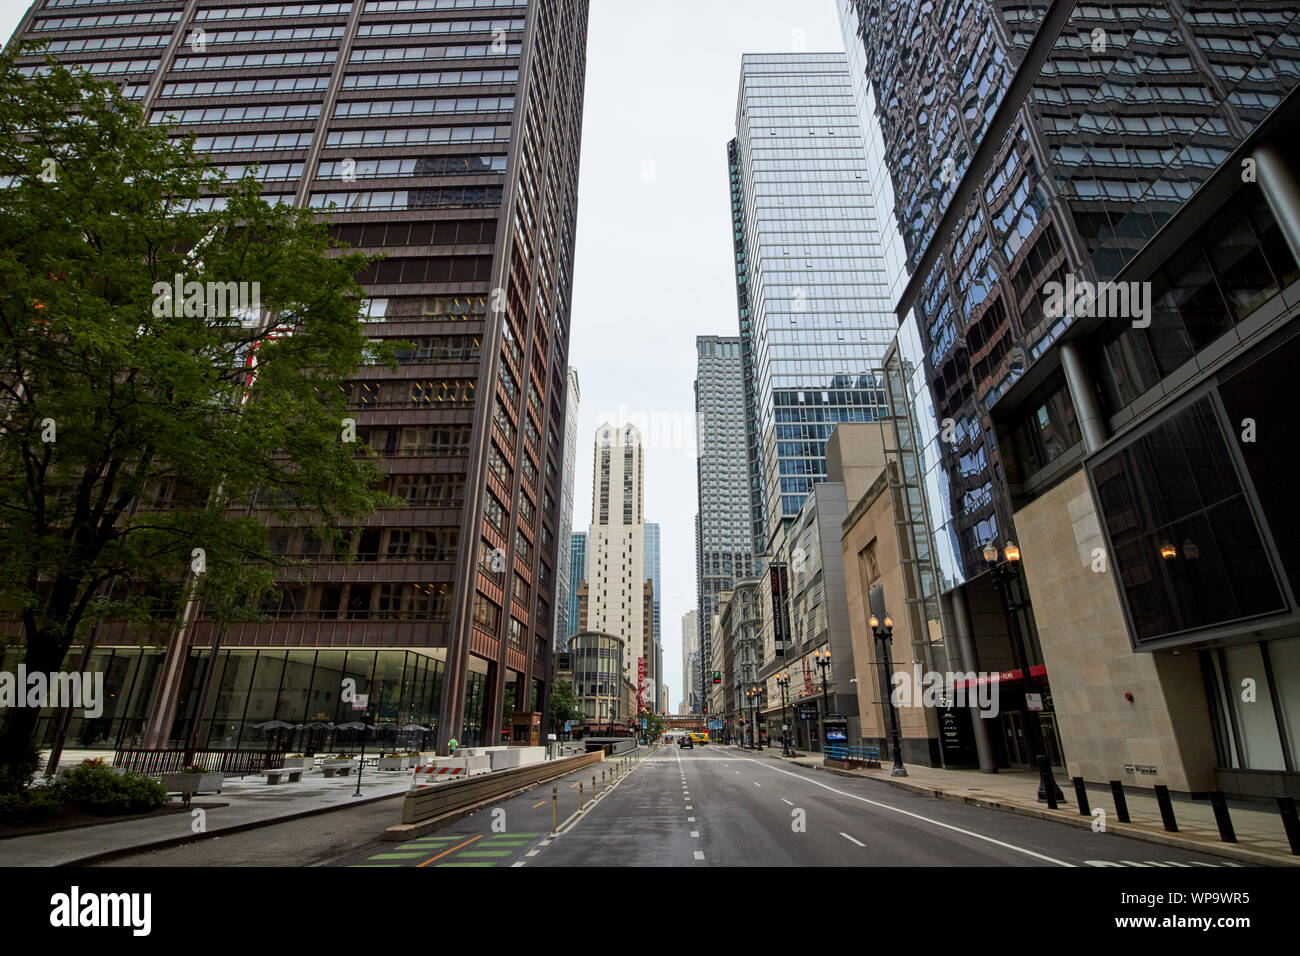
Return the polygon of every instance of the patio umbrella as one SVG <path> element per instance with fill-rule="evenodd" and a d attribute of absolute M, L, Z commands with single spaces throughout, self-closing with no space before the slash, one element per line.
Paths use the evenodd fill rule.
<path fill-rule="evenodd" d="M 402 732 L 412 732 L 427 733 L 430 729 L 429 727 L 416 723 L 409 723 L 399 727 L 398 730 Z"/>

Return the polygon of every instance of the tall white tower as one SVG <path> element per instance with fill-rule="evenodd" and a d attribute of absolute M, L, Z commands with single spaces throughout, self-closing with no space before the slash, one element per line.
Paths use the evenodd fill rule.
<path fill-rule="evenodd" d="M 586 628 L 624 639 L 624 673 L 634 685 L 638 680 L 638 658 L 646 658 L 647 673 L 652 670 L 652 632 L 647 640 L 644 609 L 645 557 L 645 529 L 643 509 L 643 450 L 641 433 L 635 426 L 600 425 L 595 434 L 592 521 L 588 544 L 588 602 Z"/>

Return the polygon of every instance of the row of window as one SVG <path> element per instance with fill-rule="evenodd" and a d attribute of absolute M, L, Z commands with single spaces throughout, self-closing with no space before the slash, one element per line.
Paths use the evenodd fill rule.
<path fill-rule="evenodd" d="M 433 156 L 398 159 L 372 159 L 323 161 L 318 165 L 317 178 L 322 179 L 338 179 L 399 178 L 463 173 L 467 174 L 505 172 L 508 156 L 502 155 L 474 156 L 470 155 L 458 156 Z"/>
<path fill-rule="evenodd" d="M 160 97 L 182 97 L 245 94 L 262 94 L 317 91 L 328 88 L 330 80 L 328 74 L 318 76 L 280 77 L 257 79 L 171 83 L 165 84 L 160 91 Z"/>
<path fill-rule="evenodd" d="M 208 56 L 177 56 L 172 68 L 179 71 L 196 70 L 246 69 L 288 66 L 333 64 L 337 58 L 337 52 L 333 50 L 309 50 L 269 53 L 254 53 Z"/>
<path fill-rule="evenodd" d="M 469 256 L 463 257 L 419 258 L 389 258 L 371 265 L 358 276 L 358 281 L 365 284 L 405 283 L 464 282 L 487 281 L 491 275 L 492 256 Z"/>
<path fill-rule="evenodd" d="M 100 27 L 174 23 L 180 19 L 180 11 L 153 11 L 147 12 L 63 18 L 46 18 L 35 20 L 31 28 L 33 32 L 96 28 Z"/>
<path fill-rule="evenodd" d="M 70 65 L 94 75 L 117 75 L 127 73 L 153 73 L 161 62 L 157 59 L 136 59 L 133 60 L 84 62 Z M 50 66 L 42 65 L 24 66 L 17 69 L 20 74 L 28 77 L 43 76 L 50 72 Z"/>
<path fill-rule="evenodd" d="M 358 146 L 415 145 L 466 142 L 510 142 L 510 126 L 481 125 L 477 126 L 454 127 L 444 126 L 387 129 L 341 130 L 328 132 L 325 147 Z"/>
<path fill-rule="evenodd" d="M 55 40 L 47 43 L 46 52 L 53 54 L 102 50 L 133 49 L 166 46 L 170 40 L 170 35 L 158 35 L 126 35 L 93 37 L 70 40 Z"/>
<path fill-rule="evenodd" d="M 405 296 L 401 297 L 367 299 L 363 304 L 361 312 L 362 316 L 374 321 L 407 319 L 425 321 L 466 321 L 483 318 L 487 313 L 487 300 L 482 297 L 454 296 Z"/>
<path fill-rule="evenodd" d="M 237 106 L 153 111 L 150 121 L 155 124 L 183 125 L 207 123 L 243 123 L 283 121 L 313 119 L 320 115 L 321 104 L 274 104 L 259 106 Z"/>
<path fill-rule="evenodd" d="M 310 146 L 313 136 L 312 132 L 286 132 L 279 133 L 207 136 L 199 136 L 195 138 L 194 145 L 196 152 L 201 153 L 306 149 Z"/>
<path fill-rule="evenodd" d="M 493 45 L 504 49 L 505 43 L 504 33 L 511 31 L 523 31 L 525 24 L 524 18 L 486 20 L 443 20 L 387 23 L 370 23 L 361 25 L 358 31 L 358 37 L 433 35 L 473 33 L 490 33 L 499 38 Z"/>
<path fill-rule="evenodd" d="M 422 405 L 449 408 L 473 407 L 476 388 L 475 380 L 459 379 L 439 379 L 435 380 L 423 380 L 394 384 L 383 384 L 375 382 L 354 382 L 345 384 L 342 389 L 351 405 L 358 408 L 368 406 Z"/>
<path fill-rule="evenodd" d="M 528 0 L 372 0 L 364 5 L 364 13 L 406 12 L 476 8 L 526 7 Z"/>
<path fill-rule="evenodd" d="M 503 70 L 456 70 L 403 73 L 349 74 L 343 79 L 343 89 L 381 89 L 411 87 L 484 85 L 514 83 L 518 81 L 518 69 Z"/>
<path fill-rule="evenodd" d="M 479 219 L 426 221 L 422 222 L 396 222 L 341 225 L 334 228 L 334 234 L 340 241 L 355 247 L 379 247 L 478 244 L 489 244 L 494 241 L 496 232 L 496 219 Z"/>
<path fill-rule="evenodd" d="M 409 426 L 394 428 L 358 429 L 358 435 L 369 447 L 385 456 L 411 457 L 438 456 L 458 457 L 467 455 L 471 434 L 470 425 L 456 426 Z"/>
<path fill-rule="evenodd" d="M 315 208 L 335 206 L 341 211 L 389 209 L 469 208 L 500 205 L 502 198 L 502 187 L 444 187 L 423 189 L 365 192 L 312 193 L 308 204 Z"/>
<path fill-rule="evenodd" d="M 316 26 L 314 27 L 294 27 L 241 30 L 227 30 L 210 32 L 199 30 L 192 34 L 187 44 L 199 40 L 206 44 L 239 43 L 256 43 L 334 39 L 340 39 L 344 33 L 344 26 Z"/>
<path fill-rule="evenodd" d="M 354 584 L 347 585 L 284 586 L 281 594 L 267 594 L 259 603 L 260 613 L 281 618 L 305 616 L 331 620 L 339 619 L 356 620 L 374 619 L 446 621 L 449 615 L 451 600 L 451 586 L 445 583 L 421 584 Z"/>
<path fill-rule="evenodd" d="M 268 541 L 272 554 L 327 562 L 350 560 L 369 562 L 380 560 L 450 562 L 455 561 L 459 535 L 458 527 L 429 528 L 369 528 L 343 536 L 336 543 L 332 553 L 325 548 L 325 543 L 311 533 L 282 527 L 270 529 Z"/>
<path fill-rule="evenodd" d="M 365 101 L 361 100 L 340 102 L 335 109 L 335 118 L 383 116 L 464 114 L 511 112 L 515 105 L 515 97 L 466 97 L 439 99 Z"/>
<path fill-rule="evenodd" d="M 350 2 L 333 3 L 288 4 L 240 7 L 212 7 L 199 9 L 194 16 L 196 20 L 252 19 L 286 17 L 298 17 L 338 15 L 349 13 L 353 7 Z"/>
<path fill-rule="evenodd" d="M 499 44 L 445 45 L 412 47 L 365 47 L 352 49 L 349 62 L 360 62 L 455 59 L 477 59 L 520 56 L 523 46 L 518 43 Z"/>

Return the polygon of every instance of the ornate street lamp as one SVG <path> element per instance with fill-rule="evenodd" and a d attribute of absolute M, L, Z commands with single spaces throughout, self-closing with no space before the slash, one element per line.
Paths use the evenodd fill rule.
<path fill-rule="evenodd" d="M 830 716 L 829 699 L 829 689 L 827 674 L 831 664 L 831 651 L 827 648 L 815 650 L 813 654 L 814 662 L 821 672 L 821 677 L 823 689 L 824 707 L 824 712 L 821 731 L 823 739 L 823 750 L 825 746 L 825 727 L 826 719 Z"/>
<path fill-rule="evenodd" d="M 790 736 L 793 729 L 787 718 L 788 694 L 788 689 L 790 685 L 790 676 L 786 671 L 776 675 L 776 682 L 781 691 L 782 703 L 782 719 L 784 724 L 782 738 L 783 747 L 782 756 L 792 756 L 792 749 L 790 745 Z"/>
<path fill-rule="evenodd" d="M 889 678 L 889 667 L 892 660 L 892 637 L 893 625 L 892 618 L 886 616 L 883 623 L 874 615 L 869 622 L 875 638 L 882 647 L 881 664 L 881 693 L 886 694 L 890 718 L 891 747 L 894 761 L 891 771 L 892 776 L 904 777 L 908 775 L 901 758 L 901 737 L 897 710 L 891 692 L 892 682 Z"/>
<path fill-rule="evenodd" d="M 1064 795 L 1054 781 L 1037 712 L 1030 711 L 1026 691 L 1030 680 L 1028 654 L 1016 615 L 1020 608 L 1014 597 L 1012 585 L 1019 580 L 1020 550 L 1014 542 L 1008 541 L 1005 547 L 1005 562 L 1000 562 L 998 547 L 990 540 L 983 549 L 982 553 L 1000 595 L 1013 651 L 1022 674 L 1022 692 L 1018 694 L 1022 724 L 1027 742 L 1040 773 L 1039 800 L 1048 800 L 1049 787 L 1053 796 L 1048 805 L 1064 801 Z"/>

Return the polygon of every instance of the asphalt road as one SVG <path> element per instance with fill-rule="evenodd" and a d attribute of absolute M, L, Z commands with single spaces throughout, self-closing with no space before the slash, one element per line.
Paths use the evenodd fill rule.
<path fill-rule="evenodd" d="M 846 778 L 710 744 L 693 750 L 661 747 L 614 780 L 613 763 L 594 769 L 601 796 L 592 802 L 592 767 L 577 771 L 461 819 L 419 839 L 402 843 L 383 842 L 378 833 L 398 819 L 401 801 L 395 799 L 115 861 L 109 866 L 332 866 L 421 868 L 555 866 L 1128 866 L 1229 867 L 1243 865 L 1220 858 L 1002 812 L 933 799 L 872 780 Z M 552 836 L 552 788 L 559 834 Z"/>
<path fill-rule="evenodd" d="M 663 749 L 645 761 L 627 785 L 620 786 L 526 862 L 530 866 L 1050 866 L 1153 865 L 1222 867 L 1239 865 L 1223 859 L 1002 812 L 942 801 L 869 780 L 850 779 L 746 754 L 736 749 L 707 746 L 693 750 Z"/>

